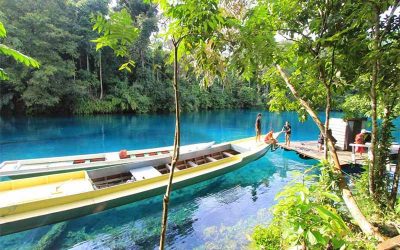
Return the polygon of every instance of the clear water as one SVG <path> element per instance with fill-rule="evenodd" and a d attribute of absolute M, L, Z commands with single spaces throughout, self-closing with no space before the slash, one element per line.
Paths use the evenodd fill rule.
<path fill-rule="evenodd" d="M 315 160 L 302 160 L 294 153 L 281 150 L 271 152 L 238 170 L 173 192 L 170 207 L 167 245 L 169 249 L 241 249 L 249 244 L 248 237 L 256 224 L 267 224 L 271 217 L 269 209 L 275 202 L 274 197 L 283 187 L 294 179 L 294 171 L 302 170 L 315 164 Z M 174 117 L 169 114 L 164 115 L 108 115 L 104 116 L 40 118 L 1 118 L 0 143 L 0 161 L 18 159 L 80 154 L 145 148 L 171 145 L 173 141 Z M 54 240 L 52 248 L 59 249 L 152 249 L 157 248 L 162 206 L 162 195 L 80 218 L 68 221 L 62 234 Z M 249 111 L 235 110 L 186 114 L 182 114 L 182 144 L 210 141 L 222 142 L 254 135 L 254 122 L 257 111 Z M 292 125 L 292 140 L 315 140 L 318 134 L 317 128 L 311 120 L 302 123 L 298 122 L 297 114 L 288 112 L 279 114 L 263 112 L 263 130 L 271 128 L 279 131 L 287 119 Z M 0 249 L 32 249 L 55 225 L 50 225 L 6 236 L 0 237 Z M 398 140 L 400 134 L 395 134 Z"/>

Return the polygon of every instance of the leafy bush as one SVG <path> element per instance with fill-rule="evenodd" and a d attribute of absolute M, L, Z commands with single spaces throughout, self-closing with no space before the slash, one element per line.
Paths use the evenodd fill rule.
<path fill-rule="evenodd" d="M 257 103 L 257 94 L 256 90 L 250 87 L 246 86 L 242 86 L 239 90 L 238 95 L 238 99 L 240 103 L 241 107 L 246 108 L 252 107 L 256 105 Z"/>
<path fill-rule="evenodd" d="M 309 185 L 305 184 L 317 176 L 309 175 L 311 176 L 305 176 L 301 182 L 293 183 L 285 187 L 275 198 L 280 200 L 273 208 L 274 219 L 267 228 L 257 228 L 254 233 L 253 238 L 257 246 L 266 249 L 272 249 L 269 245 L 275 246 L 279 243 L 278 239 L 281 238 L 280 247 L 274 249 L 285 248 L 292 246 L 301 245 L 315 249 L 324 249 L 328 246 L 338 249 L 346 245 L 345 236 L 349 233 L 349 229 L 332 204 L 341 201 L 339 197 L 332 193 L 323 189 L 322 185 L 315 183 Z"/>
<path fill-rule="evenodd" d="M 274 224 L 272 224 L 265 228 L 260 226 L 256 226 L 253 233 L 252 238 L 253 241 L 256 246 L 262 246 L 263 249 L 268 250 L 272 250 L 281 249 L 281 233 L 282 235 L 281 229 Z"/>

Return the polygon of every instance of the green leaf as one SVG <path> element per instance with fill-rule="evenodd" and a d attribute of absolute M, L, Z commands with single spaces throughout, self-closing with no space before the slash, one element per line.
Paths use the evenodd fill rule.
<path fill-rule="evenodd" d="M 129 61 L 121 65 L 119 68 L 120 71 L 124 70 L 128 70 L 126 71 L 131 72 L 131 67 L 134 67 L 135 66 L 135 62 L 133 60 L 129 60 Z"/>
<path fill-rule="evenodd" d="M 0 68 L 0 80 L 7 80 L 10 78 L 8 76 L 2 68 Z"/>
<path fill-rule="evenodd" d="M 322 218 L 327 221 L 331 220 L 331 221 L 336 223 L 338 227 L 337 229 L 344 231 L 348 229 L 346 225 L 340 216 L 336 214 L 322 206 L 315 206 L 315 208 L 317 212 L 321 217 Z"/>
<path fill-rule="evenodd" d="M 2 22 L 0 22 L 0 38 L 2 38 L 6 37 L 6 30 Z"/>
<path fill-rule="evenodd" d="M 27 66 L 33 67 L 35 68 L 39 68 L 40 65 L 39 62 L 32 58 L 23 54 L 20 52 L 11 48 L 10 48 L 3 44 L 0 44 L 0 54 L 3 54 L 7 56 L 11 56 L 13 58 L 17 61 Z"/>
<path fill-rule="evenodd" d="M 312 232 L 310 231 L 308 231 L 307 234 L 307 239 L 310 243 L 312 245 L 316 245 L 318 243 L 316 238 Z"/>
<path fill-rule="evenodd" d="M 332 193 L 326 192 L 321 192 L 322 196 L 323 196 L 337 202 L 340 202 L 341 200 L 338 196 Z"/>
<path fill-rule="evenodd" d="M 305 199 L 305 194 L 302 190 L 300 193 L 299 191 L 300 197 L 302 202 L 304 203 Z"/>

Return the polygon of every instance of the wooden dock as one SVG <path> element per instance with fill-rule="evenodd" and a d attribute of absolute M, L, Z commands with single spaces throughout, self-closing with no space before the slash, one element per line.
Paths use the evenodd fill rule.
<path fill-rule="evenodd" d="M 324 157 L 324 152 L 318 150 L 318 145 L 317 141 L 293 141 L 290 143 L 290 147 L 287 147 L 284 142 L 282 143 L 278 143 L 278 147 L 279 146 L 284 149 L 294 151 L 301 156 L 311 158 L 318 160 L 322 160 Z M 354 164 L 352 157 L 352 151 L 343 151 L 337 149 L 337 152 L 339 159 L 341 165 Z M 364 153 L 362 158 L 357 153 L 356 156 L 355 163 L 363 165 L 367 157 L 367 153 Z"/>

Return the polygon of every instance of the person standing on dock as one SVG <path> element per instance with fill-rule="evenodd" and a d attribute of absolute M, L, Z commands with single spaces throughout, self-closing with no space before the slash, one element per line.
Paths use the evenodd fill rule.
<path fill-rule="evenodd" d="M 260 142 L 261 141 L 260 137 L 261 139 L 261 116 L 262 116 L 260 112 L 257 116 L 255 124 L 256 136 L 256 142 Z"/>
<path fill-rule="evenodd" d="M 324 147 L 324 135 L 322 133 L 321 131 L 318 137 L 318 151 L 321 152 L 322 150 L 323 145 Z"/>
<path fill-rule="evenodd" d="M 290 143 L 291 131 L 291 126 L 287 120 L 284 126 L 283 125 L 282 131 L 285 132 L 285 145 L 288 147 L 290 147 Z"/>
<path fill-rule="evenodd" d="M 356 135 L 354 144 L 363 144 L 365 143 L 364 138 L 364 134 L 366 134 L 366 130 L 364 129 L 362 129 L 360 133 Z M 360 153 L 360 157 L 362 157 L 362 155 L 364 152 L 364 147 L 360 146 L 358 146 L 355 148 L 355 152 Z"/>

